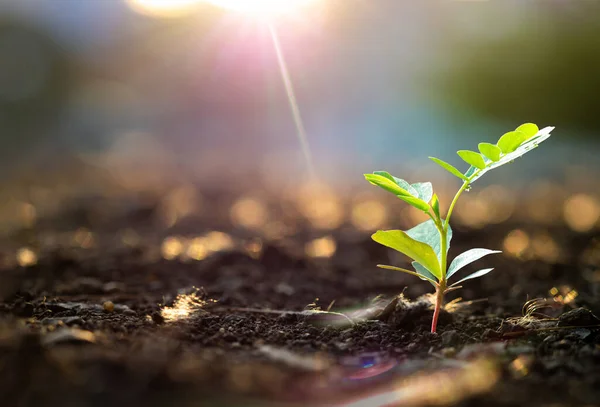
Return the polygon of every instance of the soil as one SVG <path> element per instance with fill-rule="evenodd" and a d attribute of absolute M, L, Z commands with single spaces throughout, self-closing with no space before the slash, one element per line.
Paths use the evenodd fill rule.
<path fill-rule="evenodd" d="M 501 255 L 480 260 L 487 267 L 496 267 L 490 276 L 465 283 L 464 289 L 449 294 L 436 334 L 429 333 L 432 311 L 429 283 L 373 266 L 390 260 L 401 267 L 403 262 L 370 240 L 369 236 L 346 225 L 320 234 L 304 225 L 292 237 L 270 241 L 216 219 L 188 219 L 162 230 L 154 226 L 156 205 L 134 205 L 101 222 L 89 222 L 97 205 L 79 204 L 14 235 L 3 243 L 5 253 L 23 246 L 33 247 L 37 258 L 26 266 L 12 265 L 6 255 L 0 290 L 0 391 L 3 406 L 326 406 L 450 405 L 469 406 L 540 406 L 597 405 L 600 398 L 600 319 L 600 236 L 595 232 L 575 233 L 562 226 L 545 227 L 507 222 L 480 230 L 455 228 L 451 256 L 473 247 L 501 248 L 506 235 L 517 227 L 533 235 L 541 230 L 554 238 L 562 255 L 554 262 Z M 313 258 L 304 254 L 304 243 L 323 235 L 331 236 L 338 248 L 330 258 Z M 209 235 L 196 255 L 189 240 L 170 236 L 198 237 L 218 228 L 228 235 Z"/>

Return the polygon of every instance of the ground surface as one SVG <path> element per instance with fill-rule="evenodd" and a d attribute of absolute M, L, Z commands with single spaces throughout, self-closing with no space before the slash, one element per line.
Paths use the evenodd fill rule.
<path fill-rule="evenodd" d="M 465 283 L 465 289 L 448 295 L 448 301 L 463 297 L 442 314 L 438 334 L 430 334 L 431 306 L 423 296 L 431 286 L 412 277 L 373 267 L 377 263 L 401 260 L 389 257 L 389 252 L 369 240 L 368 234 L 342 227 L 329 233 L 338 246 L 333 256 L 322 260 L 304 255 L 304 243 L 313 237 L 309 232 L 273 243 L 250 238 L 253 234 L 227 229 L 228 235 L 208 234 L 209 226 L 189 224 L 158 233 L 143 227 L 152 209 L 137 209 L 110 224 L 82 227 L 78 217 L 70 215 L 15 235 L 5 245 L 16 248 L 42 240 L 40 236 L 71 236 L 75 243 L 39 244 L 34 261 L 21 252 L 21 264 L 4 268 L 0 293 L 0 394 L 3 406 L 234 406 L 313 405 L 382 406 L 386 405 L 543 406 L 596 405 L 600 399 L 600 323 L 593 314 L 600 315 L 600 248 L 595 233 L 577 234 L 561 227 L 546 229 L 562 252 L 552 265 L 539 259 L 526 260 L 504 255 L 482 260 L 486 267 L 497 267 L 489 277 Z M 473 247 L 502 248 L 505 237 L 518 226 L 507 223 L 480 230 L 456 229 L 451 255 Z M 205 240 L 165 239 L 169 235 L 186 236 L 192 231 Z M 539 227 L 518 225 L 532 237 Z M 523 319 L 523 304 L 534 298 L 546 298 L 530 304 Z"/>

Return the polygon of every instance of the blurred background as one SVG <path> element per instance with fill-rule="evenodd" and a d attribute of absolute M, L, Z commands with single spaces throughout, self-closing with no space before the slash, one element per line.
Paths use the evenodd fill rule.
<path fill-rule="evenodd" d="M 134 243 L 143 228 L 166 230 L 162 253 L 172 257 L 186 250 L 182 241 L 168 235 L 214 230 L 225 221 L 241 234 L 277 239 L 294 232 L 294 218 L 303 218 L 316 232 L 307 253 L 323 258 L 335 252 L 335 242 L 327 237 L 328 231 L 348 225 L 364 233 L 386 226 L 409 227 L 421 216 L 365 182 L 362 173 L 385 169 L 412 182 L 431 180 L 446 204 L 460 184 L 426 159 L 432 154 L 466 170 L 454 151 L 475 148 L 480 141 L 495 142 L 502 134 L 525 122 L 557 127 L 552 138 L 525 159 L 487 175 L 461 202 L 455 221 L 474 228 L 510 220 L 564 225 L 579 233 L 596 229 L 600 213 L 597 151 L 600 126 L 596 96 L 600 83 L 600 3 L 579 1 L 480 1 L 314 0 L 296 10 L 264 19 L 199 0 L 4 0 L 0 2 L 0 231 L 4 237 L 19 235 L 25 245 L 16 259 L 23 265 L 35 261 L 30 246 L 42 245 L 43 235 L 25 232 L 46 225 L 66 230 L 78 245 L 89 244 L 91 230 L 101 227 L 117 231 L 124 242 Z M 523 254 L 533 241 L 519 229 L 504 244 Z M 546 258 L 556 252 L 556 243 L 546 234 L 537 247 Z M 125 213 L 132 226 L 110 223 Z M 206 254 L 206 245 L 190 249 L 198 259 Z M 56 237 L 47 237 L 46 244 L 56 243 Z"/>

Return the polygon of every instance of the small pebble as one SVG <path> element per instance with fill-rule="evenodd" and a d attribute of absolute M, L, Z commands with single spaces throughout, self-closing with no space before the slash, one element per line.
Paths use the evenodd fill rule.
<path fill-rule="evenodd" d="M 103 307 L 106 312 L 111 313 L 114 311 L 115 306 L 113 302 L 111 301 L 106 301 L 105 303 L 104 301 Z"/>

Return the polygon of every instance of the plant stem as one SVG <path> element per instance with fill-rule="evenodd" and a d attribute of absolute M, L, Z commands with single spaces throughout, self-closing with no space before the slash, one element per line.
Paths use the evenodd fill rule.
<path fill-rule="evenodd" d="M 448 210 L 444 224 L 444 230 L 447 231 L 449 226 L 449 222 L 453 211 L 456 204 L 458 200 L 464 191 L 469 187 L 470 183 L 470 181 L 464 181 L 464 183 L 456 194 Z"/>
<path fill-rule="evenodd" d="M 448 210 L 445 221 L 439 224 L 436 221 L 436 226 L 440 234 L 441 245 L 440 250 L 441 250 L 440 255 L 441 277 L 439 281 L 439 284 L 436 289 L 436 296 L 434 312 L 432 321 L 431 332 L 435 334 L 439 315 L 444 298 L 444 293 L 446 289 L 447 247 L 448 242 L 447 239 L 447 235 L 449 227 L 449 222 L 456 203 L 462 194 L 470 186 L 470 181 L 465 181 L 454 197 Z"/>
<path fill-rule="evenodd" d="M 436 290 L 436 296 L 434 312 L 432 322 L 431 329 L 431 333 L 436 333 L 437 326 L 439 314 L 440 312 L 444 297 L 445 285 L 445 281 L 442 281 Z"/>

